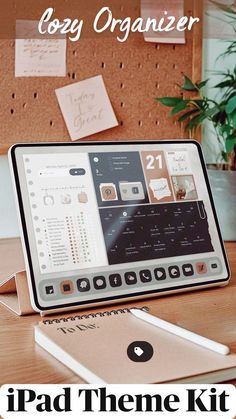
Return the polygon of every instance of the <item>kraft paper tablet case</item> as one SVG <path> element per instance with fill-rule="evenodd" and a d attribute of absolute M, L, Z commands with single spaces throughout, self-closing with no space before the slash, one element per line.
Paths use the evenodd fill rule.
<path fill-rule="evenodd" d="M 227 284 L 229 279 L 229 270 L 201 150 L 199 144 L 193 141 L 182 141 L 173 140 L 123 143 L 21 144 L 13 146 L 9 154 L 22 231 L 22 240 L 31 301 L 34 310 L 45 313 L 101 305 L 187 290 Z"/>

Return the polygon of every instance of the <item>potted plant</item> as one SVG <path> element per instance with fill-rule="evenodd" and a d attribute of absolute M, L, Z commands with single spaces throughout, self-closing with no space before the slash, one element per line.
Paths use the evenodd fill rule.
<path fill-rule="evenodd" d="M 214 88 L 217 94 L 214 100 L 206 96 L 205 90 L 210 80 L 205 80 L 198 82 L 194 82 L 186 75 L 184 75 L 184 81 L 180 87 L 180 94 L 176 97 L 164 97 L 156 98 L 156 100 L 171 109 L 170 116 L 177 118 L 180 123 L 184 123 L 187 131 L 193 136 L 196 129 L 207 121 L 213 126 L 216 140 L 221 143 L 223 160 L 227 163 L 228 168 L 232 170 L 236 170 L 236 67 L 232 70 L 216 73 L 222 77 L 221 81 L 214 86 Z M 227 43 L 226 51 L 218 58 L 223 58 L 230 55 L 236 56 L 236 41 Z M 233 18 L 233 24 L 236 24 L 236 8 L 219 5 L 226 15 Z"/>

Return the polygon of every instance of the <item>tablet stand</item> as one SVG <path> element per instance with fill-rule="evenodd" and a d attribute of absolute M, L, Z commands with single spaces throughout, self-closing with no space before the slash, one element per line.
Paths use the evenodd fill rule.
<path fill-rule="evenodd" d="M 35 313 L 31 305 L 27 280 L 25 269 L 24 257 L 23 255 L 22 246 L 20 238 L 15 238 L 11 239 L 1 240 L 1 260 L 2 260 L 0 276 L 0 302 L 19 316 Z"/>
<path fill-rule="evenodd" d="M 23 316 L 36 313 L 31 304 L 27 278 L 21 242 L 20 238 L 16 238 L 14 239 L 5 239 L 1 244 L 1 260 L 4 261 L 3 268 L 1 265 L 0 278 L 0 304 L 2 304 L 19 316 Z M 48 310 L 39 313 L 41 316 L 45 316 L 58 313 L 72 311 L 78 311 L 78 306 L 68 308 Z"/>
<path fill-rule="evenodd" d="M 28 286 L 25 270 L 20 272 L 17 272 L 13 274 L 5 280 L 0 283 L 0 303 L 1 303 L 12 311 L 16 314 L 20 316 L 31 314 L 35 313 L 35 312 L 31 305 Z"/>
<path fill-rule="evenodd" d="M 0 273 L 0 304 L 2 304 L 19 316 L 23 316 L 36 313 L 31 304 L 27 278 L 25 268 L 21 242 L 20 239 L 9 239 L 6 245 L 4 242 L 1 248 L 1 255 L 4 265 Z M 78 306 L 68 308 L 48 310 L 38 313 L 42 316 L 53 315 L 66 312 L 78 311 Z M 14 255 L 14 263 L 12 260 L 12 255 Z"/>

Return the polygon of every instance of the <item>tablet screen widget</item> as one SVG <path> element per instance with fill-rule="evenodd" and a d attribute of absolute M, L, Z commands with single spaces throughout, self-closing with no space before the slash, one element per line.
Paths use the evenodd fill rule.
<path fill-rule="evenodd" d="M 194 270 L 192 264 L 186 264 L 182 266 L 182 268 L 184 276 L 186 276 L 186 277 L 194 275 Z"/>
<path fill-rule="evenodd" d="M 207 266 L 205 262 L 198 262 L 196 265 L 197 273 L 200 274 L 206 274 L 207 272 Z"/>
<path fill-rule="evenodd" d="M 149 151 L 145 152 L 145 151 L 141 153 L 143 166 L 149 193 L 150 201 L 151 203 L 170 202 L 174 200 L 173 192 L 172 191 L 170 177 L 168 171 L 166 159 L 163 151 Z"/>
<path fill-rule="evenodd" d="M 117 206 L 123 206 L 125 203 L 131 205 L 145 203 L 149 202 L 148 194 L 140 154 L 139 152 L 113 152 L 108 152 L 106 153 L 90 153 L 89 155 L 93 179 L 97 199 L 98 207 Z M 113 197 L 113 199 L 109 199 L 109 195 Z"/>
<path fill-rule="evenodd" d="M 126 272 L 125 275 L 125 280 L 128 285 L 136 284 L 137 282 L 137 277 L 135 272 Z"/>
<path fill-rule="evenodd" d="M 62 294 L 72 294 L 74 291 L 74 286 L 72 281 L 62 281 L 60 285 L 60 289 Z"/>
<path fill-rule="evenodd" d="M 151 282 L 152 280 L 152 275 L 150 271 L 151 270 L 143 270 L 141 271 L 140 272 L 140 276 L 141 282 L 145 283 L 147 282 Z"/>
<path fill-rule="evenodd" d="M 170 278 L 175 279 L 175 278 L 179 278 L 180 276 L 180 270 L 178 266 L 170 266 L 169 269 L 169 274 Z"/>
<path fill-rule="evenodd" d="M 116 287 L 120 287 L 122 285 L 122 281 L 121 276 L 120 274 L 113 274 L 109 276 L 109 278 L 110 286 L 114 288 Z"/>
<path fill-rule="evenodd" d="M 198 198 L 196 189 L 193 176 L 192 175 L 188 176 L 184 175 L 186 176 L 176 176 L 172 177 L 172 181 L 174 189 L 175 195 L 177 201 L 186 200 L 197 200 Z"/>
<path fill-rule="evenodd" d="M 97 290 L 106 288 L 106 282 L 105 277 L 102 276 L 98 276 L 93 278 L 94 288 Z"/>
<path fill-rule="evenodd" d="M 116 188 L 115 184 L 111 183 L 103 184 L 103 183 L 99 186 L 100 188 L 101 198 L 103 202 L 112 201 L 116 201 L 118 200 Z"/>
<path fill-rule="evenodd" d="M 144 200 L 145 199 L 143 186 L 141 182 L 121 182 L 120 181 L 119 186 L 121 197 L 121 199 L 124 201 L 136 201 L 137 199 L 142 200 Z"/>
<path fill-rule="evenodd" d="M 55 289 L 53 285 L 48 285 L 50 286 L 45 286 L 45 291 L 46 295 L 53 295 L 55 293 Z"/>
<path fill-rule="evenodd" d="M 78 291 L 83 292 L 89 291 L 90 289 L 90 283 L 88 279 L 86 278 L 81 278 L 83 279 L 78 279 L 77 282 Z"/>
<path fill-rule="evenodd" d="M 156 268 L 154 272 L 155 273 L 155 277 L 158 281 L 165 280 L 166 278 L 166 272 L 164 268 Z"/>

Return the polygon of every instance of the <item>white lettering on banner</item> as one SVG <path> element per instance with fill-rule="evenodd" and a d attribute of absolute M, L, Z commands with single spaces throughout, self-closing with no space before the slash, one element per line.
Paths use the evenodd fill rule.
<path fill-rule="evenodd" d="M 164 11 L 164 16 L 159 19 L 154 19 L 149 17 L 146 21 L 140 17 L 134 20 L 130 16 L 123 19 L 118 19 L 114 18 L 112 12 L 109 7 L 103 7 L 97 14 L 94 20 L 93 28 L 96 33 L 102 33 L 108 30 L 112 33 L 116 30 L 120 32 L 122 36 L 117 35 L 116 37 L 119 42 L 124 42 L 129 38 L 130 33 L 139 32 L 141 33 L 150 31 L 150 29 L 155 32 L 171 32 L 175 30 L 182 32 L 187 30 L 191 31 L 194 24 L 199 23 L 200 19 L 196 17 L 181 16 L 179 19 L 174 16 L 169 16 L 168 11 Z M 47 32 L 49 35 L 60 34 L 58 33 L 65 34 L 69 33 L 72 35 L 68 38 L 74 42 L 80 39 L 84 23 L 83 19 L 80 20 L 76 19 L 72 20 L 66 17 L 61 23 L 56 17 L 52 20 L 54 9 L 52 8 L 47 8 L 43 14 L 39 22 L 38 27 L 39 33 L 44 36 Z M 45 29 L 45 23 L 48 23 L 47 27 Z"/>
<path fill-rule="evenodd" d="M 141 18 L 138 18 L 132 22 L 131 17 L 128 17 L 123 20 L 114 18 L 111 11 L 108 7 L 103 7 L 98 13 L 94 21 L 94 32 L 101 33 L 105 31 L 110 27 L 110 32 L 114 32 L 117 28 L 121 33 L 125 33 L 123 37 L 117 36 L 117 40 L 120 42 L 125 42 L 128 38 L 131 32 L 141 32 L 139 33 L 147 32 L 151 29 L 155 32 L 171 32 L 176 29 L 181 32 L 187 30 L 191 31 L 192 28 L 195 23 L 199 23 L 200 19 L 191 17 L 184 16 L 177 20 L 175 16 L 169 16 L 167 11 L 164 12 L 164 16 L 159 20 L 151 18 L 148 18 L 146 22 Z M 104 18 L 104 16 L 108 17 L 105 23 L 102 27 L 99 27 L 100 18 Z"/>
<path fill-rule="evenodd" d="M 154 385 L 109 385 L 105 386 L 91 385 L 3 385 L 0 390 L 0 413 L 4 419 L 23 419 L 32 418 L 37 419 L 42 417 L 58 418 L 60 413 L 60 418 L 77 419 L 81 413 L 84 418 L 99 413 L 99 418 L 106 419 L 109 412 L 109 418 L 118 418 L 128 411 L 131 419 L 137 418 L 137 413 L 142 413 L 142 418 L 149 418 L 152 412 L 154 418 L 158 411 L 158 417 L 170 418 L 201 418 L 204 412 L 204 418 L 233 418 L 236 413 L 236 388 L 232 385 Z"/>
<path fill-rule="evenodd" d="M 80 38 L 83 26 L 83 20 L 80 20 L 76 19 L 72 21 L 71 19 L 67 18 L 60 22 L 59 19 L 54 19 L 54 20 L 50 22 L 51 17 L 52 19 L 53 12 L 53 8 L 48 8 L 43 14 L 39 22 L 38 29 L 40 34 L 44 35 L 47 31 L 50 35 L 58 34 L 59 31 L 62 35 L 64 35 L 68 33 L 75 34 L 74 38 L 73 36 L 68 38 L 72 41 L 78 41 Z M 44 29 L 44 24 L 46 23 L 49 22 L 47 28 L 48 29 Z"/>

